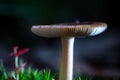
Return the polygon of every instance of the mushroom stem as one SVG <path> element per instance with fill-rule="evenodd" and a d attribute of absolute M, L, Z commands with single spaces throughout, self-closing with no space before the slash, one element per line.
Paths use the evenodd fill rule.
<path fill-rule="evenodd" d="M 74 37 L 62 37 L 62 55 L 60 69 L 60 73 L 59 80 L 72 80 L 73 72 L 73 53 L 74 41 Z"/>

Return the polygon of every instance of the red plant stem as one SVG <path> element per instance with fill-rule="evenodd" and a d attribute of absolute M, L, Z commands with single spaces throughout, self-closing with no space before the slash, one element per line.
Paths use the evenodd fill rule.
<path fill-rule="evenodd" d="M 16 71 L 17 74 L 19 74 L 20 70 L 25 67 L 27 63 L 25 61 L 21 66 L 20 65 Z"/>

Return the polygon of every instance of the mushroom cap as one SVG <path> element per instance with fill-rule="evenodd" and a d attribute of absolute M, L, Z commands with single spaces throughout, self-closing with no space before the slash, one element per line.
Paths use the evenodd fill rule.
<path fill-rule="evenodd" d="M 46 25 L 33 25 L 31 29 L 32 32 L 39 36 L 44 37 L 62 37 L 66 36 L 71 37 L 76 36 L 80 37 L 93 36 L 101 33 L 106 30 L 107 26 L 107 24 L 103 22 L 81 22 L 77 23 L 64 23 L 60 24 Z"/>

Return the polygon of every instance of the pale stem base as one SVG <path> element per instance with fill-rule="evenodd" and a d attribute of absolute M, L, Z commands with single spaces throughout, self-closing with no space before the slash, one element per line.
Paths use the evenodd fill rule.
<path fill-rule="evenodd" d="M 18 63 L 18 57 L 15 57 L 15 66 L 17 70 L 19 66 Z M 17 73 L 16 76 L 16 80 L 19 80 L 19 73 Z"/>
<path fill-rule="evenodd" d="M 73 53 L 74 41 L 74 37 L 63 37 L 62 40 L 62 55 L 60 69 L 60 73 L 59 80 L 72 80 L 73 72 Z"/>

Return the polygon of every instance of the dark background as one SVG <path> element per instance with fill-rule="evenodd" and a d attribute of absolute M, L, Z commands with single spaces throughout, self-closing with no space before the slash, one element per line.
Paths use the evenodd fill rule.
<path fill-rule="evenodd" d="M 120 20 L 119 7 L 119 3 L 114 0 L 62 0 L 0 0 L 0 59 L 4 59 L 3 60 L 7 68 L 10 69 L 13 63 L 12 60 L 13 62 L 14 57 L 8 57 L 8 54 L 12 52 L 12 48 L 16 45 L 20 46 L 20 48 L 28 47 L 30 49 L 29 53 L 22 56 L 21 57 L 29 63 L 27 64 L 31 64 L 36 68 L 40 69 L 45 68 L 49 68 L 54 71 L 58 73 L 59 69 L 60 56 L 61 50 L 61 43 L 60 38 L 47 38 L 39 37 L 33 34 L 30 29 L 31 29 L 32 25 L 48 24 L 52 24 L 68 22 L 75 22 L 76 20 L 83 21 L 99 21 L 106 22 L 108 25 L 108 29 L 103 33 L 99 35 L 93 37 L 81 38 L 76 38 L 75 42 L 74 53 L 74 74 L 76 75 L 80 73 L 95 74 L 95 75 L 104 76 L 120 76 L 120 39 L 119 34 L 120 28 L 119 18 Z"/>

